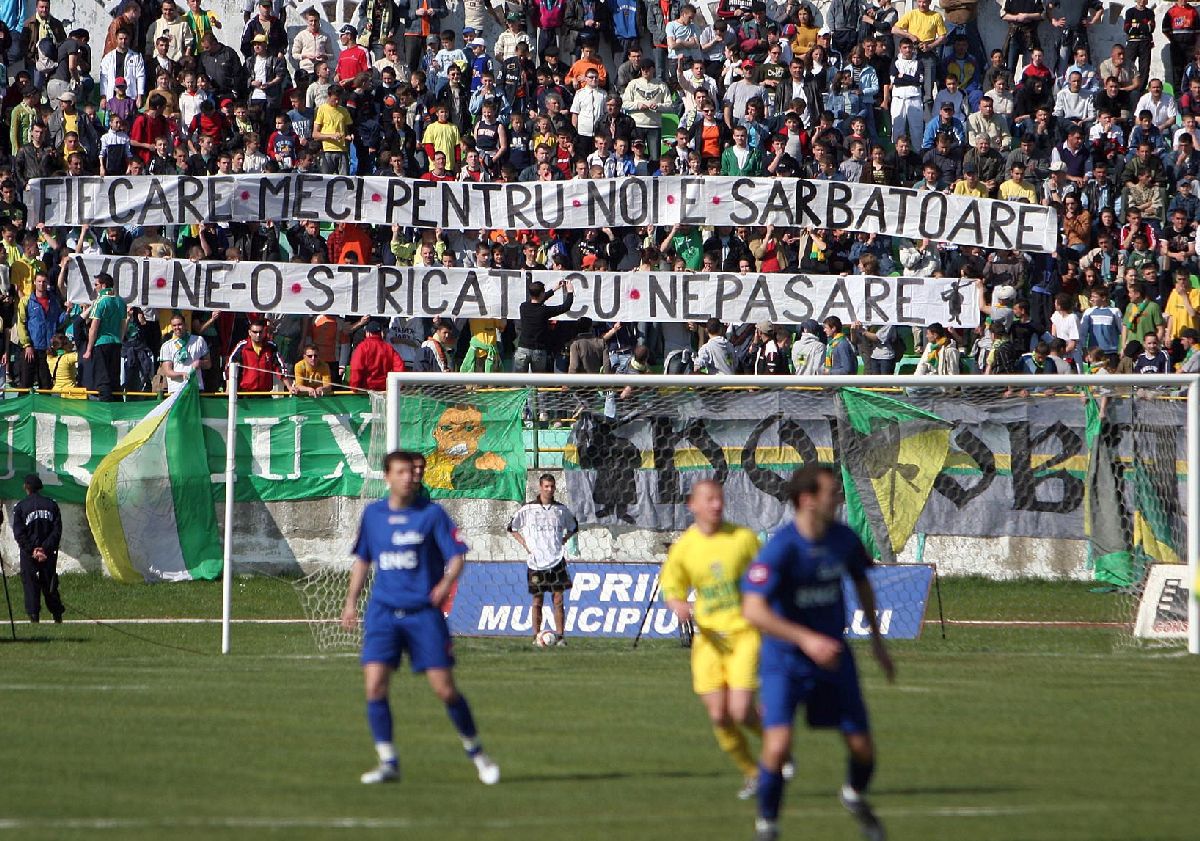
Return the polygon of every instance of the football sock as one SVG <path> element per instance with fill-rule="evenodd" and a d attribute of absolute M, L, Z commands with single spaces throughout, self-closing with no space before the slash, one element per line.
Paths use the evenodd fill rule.
<path fill-rule="evenodd" d="M 771 821 L 777 820 L 782 799 L 784 782 L 782 773 L 778 771 L 772 772 L 760 765 L 757 796 L 759 817 Z"/>
<path fill-rule="evenodd" d="M 388 702 L 386 698 L 367 702 L 367 716 L 370 730 L 381 761 L 388 762 L 395 762 L 395 751 L 392 745 L 393 735 L 393 724 L 391 710 Z"/>
<path fill-rule="evenodd" d="M 743 726 L 750 733 L 761 739 L 762 735 L 762 724 L 760 719 L 756 714 L 751 721 L 747 721 Z"/>
<path fill-rule="evenodd" d="M 847 786 L 857 794 L 863 793 L 869 784 L 875 768 L 875 764 L 873 760 L 867 763 L 860 763 L 852 755 L 848 761 L 847 780 Z"/>
<path fill-rule="evenodd" d="M 481 749 L 477 735 L 476 726 L 469 706 L 464 696 L 459 694 L 456 700 L 446 705 L 448 715 L 463 741 L 464 748 L 470 756 L 474 757 Z"/>
<path fill-rule="evenodd" d="M 718 745 L 733 761 L 741 770 L 744 776 L 749 776 L 755 772 L 756 764 L 751 755 L 746 738 L 741 729 L 735 724 L 725 725 L 714 725 L 713 729 Z"/>

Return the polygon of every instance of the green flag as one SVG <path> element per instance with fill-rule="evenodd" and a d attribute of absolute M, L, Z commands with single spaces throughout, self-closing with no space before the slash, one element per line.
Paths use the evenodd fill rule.
<path fill-rule="evenodd" d="M 1094 572 L 1095 580 L 1118 587 L 1125 587 L 1133 584 L 1133 566 L 1116 468 L 1098 403 L 1094 397 L 1089 394 L 1086 405 L 1086 435 L 1089 451 L 1089 457 L 1085 489 L 1084 514 L 1084 529 L 1089 541 L 1090 559 Z"/>
<path fill-rule="evenodd" d="M 122 438 L 96 469 L 86 497 L 86 515 L 105 566 L 115 579 L 126 582 L 172 580 L 215 579 L 222 569 L 222 550 L 216 522 L 196 377 L 192 377 L 182 389 L 161 402 Z"/>
<path fill-rule="evenodd" d="M 432 498 L 478 498 L 523 501 L 526 494 L 526 467 L 523 426 L 527 395 L 525 389 L 503 390 L 481 390 L 461 395 L 460 400 L 453 402 L 425 394 L 401 397 L 399 411 L 401 448 L 422 452 L 428 457 L 424 482 Z"/>
<path fill-rule="evenodd" d="M 891 563 L 910 537 L 923 511 L 937 476 L 941 471 L 948 455 L 951 424 L 936 415 L 914 407 L 902 401 L 858 389 L 845 389 L 838 393 L 838 439 L 848 522 L 875 557 Z"/>

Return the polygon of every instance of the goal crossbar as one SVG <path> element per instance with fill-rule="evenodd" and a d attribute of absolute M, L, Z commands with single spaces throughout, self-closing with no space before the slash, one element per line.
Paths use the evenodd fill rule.
<path fill-rule="evenodd" d="M 694 387 L 744 389 L 830 388 L 895 389 L 917 388 L 926 389 L 975 387 L 1028 389 L 1101 388 L 1179 389 L 1187 402 L 1186 420 L 1187 470 L 1185 509 L 1186 523 L 1186 546 L 1190 595 L 1188 602 L 1188 651 L 1200 655 L 1200 596 L 1195 585 L 1200 573 L 1200 374 L 1132 375 L 989 375 L 785 376 L 624 374 L 616 375 L 575 374 L 406 372 L 389 374 L 387 385 L 387 449 L 395 449 L 400 439 L 400 420 L 394 409 L 405 388 L 447 385 L 503 389 L 518 388 L 552 389 L 571 388 L 623 389 L 627 386 L 650 389 Z"/>

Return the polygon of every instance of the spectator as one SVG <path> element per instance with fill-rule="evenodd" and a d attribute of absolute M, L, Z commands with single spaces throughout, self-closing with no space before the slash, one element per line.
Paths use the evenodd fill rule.
<path fill-rule="evenodd" d="M 329 364 L 320 359 L 317 345 L 309 343 L 303 350 L 302 358 L 294 365 L 294 378 L 292 390 L 292 394 L 305 395 L 312 397 L 322 397 L 332 393 L 332 372 Z"/>
<path fill-rule="evenodd" d="M 388 375 L 393 372 L 404 372 L 405 368 L 404 361 L 392 346 L 383 340 L 381 325 L 373 320 L 367 322 L 363 339 L 354 350 L 350 358 L 350 388 L 374 391 L 381 391 L 385 389 Z"/>
<path fill-rule="evenodd" d="M 858 358 L 853 345 L 844 332 L 841 320 L 836 316 L 828 316 L 823 323 L 826 340 L 826 347 L 824 357 L 823 373 L 830 375 L 844 376 L 858 374 Z"/>
<path fill-rule="evenodd" d="M 574 287 L 567 279 L 558 283 L 553 291 L 564 290 L 563 303 L 556 305 L 549 305 L 545 302 L 550 295 L 541 281 L 534 281 L 529 284 L 527 301 L 520 305 L 520 317 L 517 329 L 517 346 L 513 361 L 513 370 L 517 373 L 533 372 L 538 373 L 548 372 L 549 357 L 550 321 L 570 309 L 574 301 Z"/>
<path fill-rule="evenodd" d="M 695 368 L 697 373 L 712 374 L 736 374 L 736 363 L 734 349 L 726 335 L 726 325 L 715 318 L 709 318 L 704 327 L 707 339 L 700 348 L 695 358 Z"/>
<path fill-rule="evenodd" d="M 443 319 L 434 324 L 430 335 L 421 346 L 421 361 L 422 371 L 449 373 L 455 370 L 453 355 L 455 332 L 454 326 L 450 321 Z"/>
<path fill-rule="evenodd" d="M 1140 374 L 1163 374 L 1170 373 L 1172 368 L 1169 356 L 1161 347 L 1161 340 L 1156 333 L 1147 334 L 1143 342 L 1143 352 L 1134 359 L 1132 365 L 1133 373 Z"/>
<path fill-rule="evenodd" d="M 247 331 L 247 338 L 237 343 L 230 354 L 227 365 L 237 363 L 239 367 L 237 386 L 239 393 L 248 396 L 268 396 L 275 390 L 276 378 L 281 381 L 285 389 L 292 390 L 292 379 L 285 373 L 276 345 L 265 338 L 265 324 L 260 321 L 251 323 Z M 225 376 L 228 380 L 228 369 Z"/>
<path fill-rule="evenodd" d="M 801 323 L 799 335 L 792 347 L 791 355 L 794 374 L 810 376 L 823 373 L 825 354 L 825 346 L 823 328 L 818 322 L 812 319 L 808 319 Z"/>
<path fill-rule="evenodd" d="M 86 349 L 82 357 L 87 363 L 92 386 L 98 394 L 100 402 L 111 402 L 115 401 L 114 390 L 120 386 L 120 368 L 122 345 L 129 319 L 125 300 L 115 294 L 115 284 L 112 276 L 102 273 L 95 276 L 97 297 L 90 311 Z"/>
<path fill-rule="evenodd" d="M 942 324 L 936 322 L 928 325 L 925 330 L 928 340 L 915 370 L 916 375 L 955 375 L 960 373 L 961 358 L 960 351 L 953 338 Z"/>
<path fill-rule="evenodd" d="M 17 307 L 16 330 L 21 353 L 20 376 L 20 388 L 31 388 L 36 385 L 40 390 L 49 390 L 53 384 L 47 358 L 53 339 L 66 322 L 66 309 L 56 289 L 50 286 L 46 272 L 42 270 L 36 273 L 28 293 L 19 300 Z"/>
<path fill-rule="evenodd" d="M 162 343 L 159 355 L 160 371 L 166 382 L 167 393 L 171 394 L 181 390 L 190 378 L 194 376 L 196 371 L 208 371 L 211 367 L 211 360 L 208 346 L 203 337 L 191 334 L 188 329 L 187 319 L 181 314 L 174 314 L 170 321 L 170 337 Z"/>

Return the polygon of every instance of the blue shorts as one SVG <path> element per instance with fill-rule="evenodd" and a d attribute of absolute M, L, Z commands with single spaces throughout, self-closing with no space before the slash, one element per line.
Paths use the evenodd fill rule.
<path fill-rule="evenodd" d="M 398 667 L 404 653 L 408 652 L 412 673 L 419 673 L 435 668 L 450 668 L 454 666 L 453 645 L 446 620 L 440 610 L 430 607 L 414 611 L 395 610 L 372 601 L 368 606 L 363 627 L 363 648 L 360 663 L 384 663 L 394 669 Z"/>
<path fill-rule="evenodd" d="M 805 704 L 807 725 L 812 728 L 838 728 L 846 734 L 869 732 L 869 721 L 852 655 L 845 647 L 836 672 L 818 670 L 800 673 L 785 669 L 775 669 L 766 664 L 761 670 L 759 696 L 762 709 L 763 727 L 792 726 L 797 706 Z"/>

